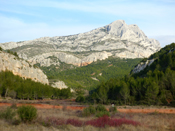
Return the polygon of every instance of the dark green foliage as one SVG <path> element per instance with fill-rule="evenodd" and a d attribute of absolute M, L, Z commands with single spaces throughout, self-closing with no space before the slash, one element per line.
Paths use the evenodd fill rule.
<path fill-rule="evenodd" d="M 71 90 L 70 92 L 70 88 L 66 88 L 68 89 L 61 89 L 60 91 L 59 98 L 64 99 L 70 98 L 72 95 Z"/>
<path fill-rule="evenodd" d="M 96 113 L 96 117 L 109 116 L 110 116 L 110 113 L 107 111 L 101 111 Z"/>
<path fill-rule="evenodd" d="M 117 108 L 114 106 L 115 107 L 112 106 L 109 108 L 109 112 L 116 113 L 117 112 Z"/>
<path fill-rule="evenodd" d="M 96 110 L 97 114 L 96 112 L 96 117 L 101 117 L 105 115 L 110 116 L 110 114 L 107 110 L 104 105 L 97 105 Z"/>
<path fill-rule="evenodd" d="M 19 58 L 17 52 L 14 52 L 10 50 L 7 50 L 7 53 L 9 53 Z"/>
<path fill-rule="evenodd" d="M 85 102 L 85 97 L 81 95 L 76 98 L 76 102 Z"/>
<path fill-rule="evenodd" d="M 37 116 L 37 109 L 35 107 L 31 106 L 22 106 L 18 108 L 17 112 L 20 118 L 23 122 L 30 122 L 36 118 Z"/>
<path fill-rule="evenodd" d="M 3 50 L 0 46 L 0 51 L 2 51 Z"/>
<path fill-rule="evenodd" d="M 12 108 L 8 107 L 7 106 L 6 110 L 0 112 L 0 117 L 1 119 L 12 120 L 16 114 L 15 110 L 14 112 Z"/>
<path fill-rule="evenodd" d="M 94 62 L 89 65 L 81 67 L 77 67 L 61 62 L 59 68 L 57 68 L 57 66 L 52 65 L 49 67 L 39 67 L 43 70 L 50 80 L 51 82 L 53 78 L 54 79 L 58 79 L 65 82 L 70 88 L 77 89 L 78 86 L 80 86 L 86 89 L 91 90 L 89 89 L 94 89 L 100 82 L 105 81 L 106 81 L 111 78 L 118 78 L 123 76 L 130 73 L 128 72 L 142 59 L 122 59 L 110 57 L 110 58 L 101 61 L 99 60 L 96 62 Z M 99 81 L 91 79 L 93 78 L 91 77 L 97 78 Z M 40 66 L 38 63 L 37 66 Z"/>
<path fill-rule="evenodd" d="M 88 106 L 90 107 L 85 108 L 82 113 L 82 115 L 86 117 L 92 115 L 93 115 L 97 112 L 96 111 L 95 107 L 91 106 Z"/>
<path fill-rule="evenodd" d="M 21 77 L 13 75 L 13 73 L 8 71 L 4 72 L 2 72 L 4 71 L 0 72 L 0 95 L 3 97 L 10 97 L 14 99 L 38 99 L 51 98 L 55 99 L 62 98 L 70 98 L 72 94 L 69 88 L 67 89 L 63 89 L 61 90 L 57 88 L 54 88 L 48 85 L 45 85 L 41 83 L 32 81 L 31 79 L 26 79 L 26 80 L 21 78 Z"/>
<path fill-rule="evenodd" d="M 127 75 L 126 76 L 122 78 L 118 78 L 110 79 L 106 82 L 101 82 L 101 84 L 94 90 L 90 91 L 90 98 L 98 103 L 102 103 L 106 104 L 113 103 L 120 105 L 124 103 L 130 105 L 140 104 L 155 105 L 163 105 L 172 104 L 175 99 L 175 43 L 170 44 L 172 45 L 167 46 L 151 56 L 148 60 L 154 58 L 155 60 L 151 65 L 146 67 L 143 71 L 140 72 L 135 74 Z M 147 61 L 147 59 L 145 59 L 141 60 L 143 61 Z"/>
<path fill-rule="evenodd" d="M 75 89 L 76 96 L 83 96 L 85 93 L 85 91 L 83 87 L 81 86 L 79 86 L 76 88 Z"/>
<path fill-rule="evenodd" d="M 97 105 L 96 110 L 98 112 L 100 112 L 107 111 L 104 105 Z"/>

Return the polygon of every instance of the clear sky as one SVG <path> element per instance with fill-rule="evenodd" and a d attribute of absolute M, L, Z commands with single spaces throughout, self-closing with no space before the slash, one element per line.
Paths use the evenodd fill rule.
<path fill-rule="evenodd" d="M 37 38 L 48 36 L 52 37 L 55 36 L 73 35 L 74 34 L 86 32 L 96 28 L 104 26 L 109 24 L 114 21 L 119 20 L 125 20 L 126 24 L 137 24 L 142 31 L 150 38 L 157 39 L 160 43 L 162 47 L 175 41 L 175 0 L 0 0 L 0 43 L 12 41 L 16 41 L 31 40 Z"/>

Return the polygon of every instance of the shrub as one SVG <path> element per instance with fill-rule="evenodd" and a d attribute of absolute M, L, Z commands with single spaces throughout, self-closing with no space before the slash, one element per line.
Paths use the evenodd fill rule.
<path fill-rule="evenodd" d="M 82 113 L 83 116 L 91 116 L 89 115 L 95 114 L 96 110 L 95 107 L 91 106 L 90 106 L 86 108 L 85 108 Z"/>
<path fill-rule="evenodd" d="M 97 112 L 96 117 L 97 117 L 110 116 L 110 113 L 107 111 L 99 111 L 101 112 Z"/>
<path fill-rule="evenodd" d="M 10 107 L 6 107 L 8 108 L 4 111 L 0 113 L 0 118 L 2 118 L 8 120 L 12 120 L 13 118 L 16 114 L 15 110 L 14 112 Z"/>
<path fill-rule="evenodd" d="M 35 107 L 31 106 L 22 106 L 18 108 L 17 112 L 20 118 L 23 122 L 30 122 L 37 117 L 37 109 Z"/>
<path fill-rule="evenodd" d="M 106 106 L 100 105 L 99 104 L 96 108 L 96 111 L 102 112 L 100 111 L 104 112 L 102 111 L 107 111 L 105 107 Z"/>
<path fill-rule="evenodd" d="M 85 102 L 85 97 L 83 96 L 79 96 L 76 98 L 76 102 Z"/>
<path fill-rule="evenodd" d="M 117 112 L 117 108 L 114 106 L 113 108 L 112 105 L 109 109 L 109 112 L 116 113 Z"/>

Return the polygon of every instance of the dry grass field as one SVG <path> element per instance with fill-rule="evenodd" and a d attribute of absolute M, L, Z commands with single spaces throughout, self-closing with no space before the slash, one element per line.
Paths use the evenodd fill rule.
<path fill-rule="evenodd" d="M 69 100 L 65 101 L 6 101 L 2 100 L 0 104 L 5 103 L 3 107 L 1 104 L 0 111 L 1 112 L 4 110 L 13 103 L 28 104 L 42 104 L 47 105 L 46 108 L 39 106 L 38 105 L 37 111 L 38 115 L 36 119 L 30 123 L 16 122 L 9 121 L 2 119 L 0 119 L 0 131 L 124 131 L 171 131 L 169 130 L 175 131 L 175 115 L 174 113 L 168 114 L 170 113 L 160 113 L 157 111 L 150 113 L 143 112 L 135 113 L 132 112 L 128 113 L 120 112 L 120 108 L 121 109 L 129 109 L 127 110 L 136 109 L 144 109 L 149 108 L 158 110 L 161 109 L 175 110 L 174 108 L 164 107 L 142 107 L 140 106 L 136 107 L 122 106 L 116 108 L 119 110 L 119 112 L 110 115 L 112 121 L 112 119 L 114 119 L 129 120 L 140 123 L 139 125 L 125 124 L 115 127 L 111 127 L 107 125 L 103 127 L 97 127 L 85 124 L 86 121 L 90 121 L 98 118 L 94 116 L 86 117 L 82 117 L 82 109 L 80 108 L 71 108 L 74 110 L 70 110 L 72 109 L 66 107 L 75 106 L 81 106 L 83 105 L 79 105 L 73 101 Z M 65 122 L 66 120 L 70 120 L 74 122 L 73 124 L 62 124 L 58 124 L 58 122 Z M 78 125 L 76 121 L 84 123 L 83 125 Z M 19 119 L 17 115 L 16 115 L 14 119 L 17 120 Z M 18 110 L 15 108 L 13 108 L 13 110 Z M 54 108 L 57 107 L 57 106 L 62 108 Z M 88 105 L 84 105 L 82 106 L 86 106 Z"/>

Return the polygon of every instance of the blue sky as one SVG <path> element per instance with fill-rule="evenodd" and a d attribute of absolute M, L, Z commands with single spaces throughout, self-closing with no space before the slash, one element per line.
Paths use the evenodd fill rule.
<path fill-rule="evenodd" d="M 31 40 L 37 38 L 48 36 L 50 37 L 57 36 L 72 35 L 74 34 L 86 32 L 96 28 L 104 26 L 116 20 L 125 20 L 126 24 L 137 24 L 140 28 L 149 38 L 153 38 L 158 40 L 162 47 L 175 41 L 175 0 L 0 0 L 0 43 L 12 41 L 16 41 Z"/>

